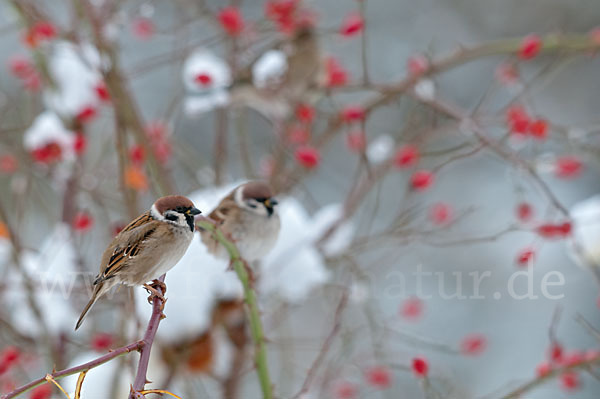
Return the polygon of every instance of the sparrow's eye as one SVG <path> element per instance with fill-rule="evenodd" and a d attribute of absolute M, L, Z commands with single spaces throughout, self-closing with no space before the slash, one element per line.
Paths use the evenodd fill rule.
<path fill-rule="evenodd" d="M 248 200 L 247 205 L 252 208 L 256 208 L 257 206 L 256 204 L 250 201 L 249 202 Z"/>
<path fill-rule="evenodd" d="M 166 219 L 172 221 L 176 221 L 178 220 L 178 216 L 171 213 L 166 213 L 165 216 Z"/>

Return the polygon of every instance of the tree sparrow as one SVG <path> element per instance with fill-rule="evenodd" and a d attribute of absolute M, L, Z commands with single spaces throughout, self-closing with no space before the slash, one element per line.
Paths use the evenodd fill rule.
<path fill-rule="evenodd" d="M 201 213 L 188 198 L 181 196 L 167 196 L 158 199 L 149 210 L 141 215 L 126 226 L 112 241 L 102 255 L 100 272 L 93 283 L 93 293 L 90 300 L 83 310 L 74 330 L 80 327 L 85 316 L 93 304 L 112 287 L 118 284 L 125 284 L 131 286 L 142 285 L 156 294 L 158 292 L 146 283 L 161 276 L 173 267 L 180 259 L 186 251 L 193 237 L 194 227 L 194 216 Z"/>
<path fill-rule="evenodd" d="M 274 207 L 278 203 L 272 196 L 272 191 L 265 182 L 247 182 L 236 188 L 225 197 L 214 210 L 207 216 L 214 221 L 224 234 L 235 242 L 242 258 L 249 262 L 257 260 L 266 255 L 273 247 L 277 239 L 280 228 L 280 219 Z M 219 258 L 229 258 L 228 253 L 212 236 L 210 231 L 201 231 L 202 242 L 207 246 L 209 252 Z"/>

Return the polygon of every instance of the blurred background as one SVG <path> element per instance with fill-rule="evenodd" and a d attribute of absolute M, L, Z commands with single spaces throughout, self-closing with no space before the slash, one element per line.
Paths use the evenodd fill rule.
<path fill-rule="evenodd" d="M 269 181 L 279 198 L 282 230 L 275 248 L 257 267 L 256 287 L 267 343 L 270 374 L 277 398 L 518 398 L 597 398 L 600 391 L 599 270 L 600 252 L 599 142 L 600 4 L 585 0 L 321 1 L 282 0 L 221 2 L 196 0 L 159 1 L 57 0 L 52 2 L 5 0 L 0 4 L 0 232 L 0 393 L 6 393 L 48 372 L 77 365 L 141 338 L 151 312 L 144 289 L 120 288 L 94 306 L 81 330 L 73 331 L 77 316 L 87 301 L 102 251 L 118 231 L 163 194 L 187 194 L 206 216 L 234 186 L 254 178 Z M 168 303 L 154 344 L 148 376 L 150 387 L 164 389 L 186 398 L 261 398 L 241 288 L 228 264 L 210 257 L 197 237 L 186 255 L 166 277 Z M 135 375 L 137 354 L 129 354 L 88 372 L 82 398 L 125 398 Z M 22 396 L 39 399 L 62 396 L 48 384 Z M 76 377 L 58 381 L 73 393 Z M 521 393 L 517 388 L 530 381 L 539 381 Z"/>

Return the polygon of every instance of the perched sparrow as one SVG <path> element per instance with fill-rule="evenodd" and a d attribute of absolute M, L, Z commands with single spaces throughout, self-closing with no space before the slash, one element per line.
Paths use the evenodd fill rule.
<path fill-rule="evenodd" d="M 270 251 L 276 242 L 280 227 L 280 219 L 274 208 L 277 202 L 272 196 L 272 191 L 266 183 L 260 182 L 248 182 L 236 188 L 224 198 L 214 210 L 209 214 L 209 218 L 216 222 L 221 231 L 235 242 L 242 258 L 250 262 L 260 259 Z M 228 252 L 213 238 L 211 233 L 207 231 L 201 231 L 201 238 L 211 254 L 221 258 L 228 258 Z"/>
<path fill-rule="evenodd" d="M 111 288 L 118 284 L 125 284 L 131 286 L 142 285 L 156 294 L 156 290 L 146 284 L 150 280 L 156 279 L 169 270 L 177 263 L 186 251 L 193 237 L 194 227 L 194 216 L 201 213 L 188 198 L 181 196 L 167 196 L 158 199 L 152 206 L 150 210 L 142 214 L 123 229 L 112 241 L 102 255 L 100 273 L 93 282 L 94 287 L 92 297 L 84 309 L 76 325 L 75 330 L 79 328 L 86 314 L 94 303 Z"/>

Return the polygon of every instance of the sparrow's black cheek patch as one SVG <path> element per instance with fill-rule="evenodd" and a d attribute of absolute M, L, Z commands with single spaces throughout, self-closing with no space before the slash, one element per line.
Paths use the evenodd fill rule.
<path fill-rule="evenodd" d="M 188 225 L 189 226 L 191 231 L 194 232 L 194 216 L 187 214 L 184 216 L 186 217 L 186 221 Z"/>
<path fill-rule="evenodd" d="M 168 214 L 165 215 L 165 218 L 168 220 L 172 221 L 176 221 L 178 220 L 178 216 L 173 214 L 168 213 Z"/>

